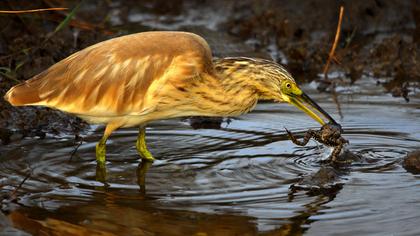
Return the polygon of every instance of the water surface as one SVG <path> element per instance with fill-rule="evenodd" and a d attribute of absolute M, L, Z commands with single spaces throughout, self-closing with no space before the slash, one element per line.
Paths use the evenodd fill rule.
<path fill-rule="evenodd" d="M 306 191 L 292 192 L 289 188 L 306 176 L 316 173 L 323 165 L 319 160 L 326 159 L 332 150 L 312 141 L 305 147 L 296 147 L 285 135 L 284 126 L 293 132 L 302 132 L 310 128 L 317 129 L 319 125 L 289 104 L 260 103 L 253 112 L 222 124 L 222 129 L 204 129 L 192 130 L 187 121 L 179 120 L 158 121 L 147 128 L 147 140 L 150 150 L 158 160 L 151 166 L 146 176 L 145 187 L 139 187 L 138 170 L 140 162 L 134 146 L 137 135 L 137 128 L 121 129 L 114 132 L 107 144 L 108 159 L 106 184 L 96 180 L 95 145 L 102 135 L 103 127 L 94 127 L 84 135 L 84 141 L 71 159 L 71 153 L 77 146 L 72 137 L 47 137 L 43 140 L 25 139 L 0 148 L 0 182 L 3 194 L 10 193 L 31 172 L 30 177 L 17 192 L 17 200 L 14 204 L 3 200 L 3 210 L 16 226 L 34 234 L 39 227 L 48 232 L 60 232 L 67 231 L 91 234 L 107 233 L 118 235 L 148 235 L 156 233 L 166 235 L 285 235 L 305 232 L 309 235 L 325 235 L 326 231 L 338 234 L 401 235 L 420 235 L 418 226 L 420 214 L 420 176 L 409 173 L 400 165 L 406 153 L 419 147 L 420 136 L 419 107 L 420 97 L 412 97 L 410 103 L 383 94 L 382 87 L 363 80 L 352 87 L 351 95 L 340 95 L 344 117 L 340 120 L 330 94 L 318 94 L 312 83 L 304 88 L 321 106 L 339 120 L 345 131 L 344 137 L 351 142 L 346 148 L 364 158 L 337 170 L 341 176 L 326 185 L 340 186 L 337 190 L 318 194 L 310 194 Z"/>

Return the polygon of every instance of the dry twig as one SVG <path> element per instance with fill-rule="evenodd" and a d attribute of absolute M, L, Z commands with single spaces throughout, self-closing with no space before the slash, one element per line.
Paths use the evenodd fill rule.
<path fill-rule="evenodd" d="M 13 191 L 10 195 L 10 196 L 13 202 L 14 201 L 15 201 L 17 197 L 17 192 L 31 175 L 33 173 L 31 172 L 26 175 L 26 176 L 20 183 Z"/>
<path fill-rule="evenodd" d="M 323 72 L 324 74 L 324 78 L 327 78 L 327 74 L 329 69 L 330 63 L 333 58 L 335 58 L 334 54 L 340 37 L 341 28 L 342 20 L 344 12 L 344 6 L 340 6 L 340 10 L 338 23 L 335 36 L 334 42 L 332 47 L 329 53 L 329 56 L 324 68 Z"/>
<path fill-rule="evenodd" d="M 328 80 L 328 71 L 330 66 L 331 60 L 333 60 L 338 64 L 340 64 L 335 55 L 335 51 L 340 37 L 341 28 L 343 15 L 344 15 L 344 6 L 340 6 L 339 20 L 338 21 L 335 37 L 333 44 L 329 53 L 329 56 L 323 70 L 324 78 L 326 80 Z M 343 117 L 342 111 L 341 110 L 341 106 L 338 99 L 337 93 L 335 88 L 336 86 L 335 81 L 331 81 L 331 91 L 333 98 L 333 100 L 336 104 L 338 112 L 341 118 Z"/>
<path fill-rule="evenodd" d="M 78 150 L 81 145 L 82 145 L 83 141 L 84 140 L 80 140 L 79 142 L 73 151 L 71 152 L 69 162 L 71 162 L 74 156 Z"/>
<path fill-rule="evenodd" d="M 45 9 L 40 9 L 22 10 L 14 10 L 10 11 L 6 10 L 0 10 L 0 13 L 5 14 L 15 14 L 32 13 L 48 11 L 61 11 L 69 9 L 67 8 L 43 8 Z"/>

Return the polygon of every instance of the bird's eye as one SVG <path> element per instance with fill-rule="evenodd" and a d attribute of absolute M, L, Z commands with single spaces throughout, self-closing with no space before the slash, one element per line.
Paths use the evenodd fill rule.
<path fill-rule="evenodd" d="M 288 84 L 287 82 L 286 87 L 290 89 L 291 88 L 291 84 L 289 82 Z"/>

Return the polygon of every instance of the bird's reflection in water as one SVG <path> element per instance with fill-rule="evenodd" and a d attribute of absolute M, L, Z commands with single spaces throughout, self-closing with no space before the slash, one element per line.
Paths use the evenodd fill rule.
<path fill-rule="evenodd" d="M 146 194 L 146 174 L 151 166 L 153 162 L 145 160 L 142 160 L 139 164 L 137 170 L 137 182 L 139 186 L 140 193 L 142 194 Z"/>
<path fill-rule="evenodd" d="M 105 187 L 109 185 L 106 181 L 107 177 L 107 173 L 106 164 L 104 163 L 97 163 L 96 170 L 96 175 L 95 177 L 96 181 L 103 183 Z"/>
<path fill-rule="evenodd" d="M 314 197 L 312 201 L 304 205 L 304 209 L 297 211 L 295 215 L 291 217 L 279 218 L 270 223 L 278 226 L 273 229 L 264 233 L 263 235 L 301 235 L 308 231 L 312 223 L 317 220 L 310 218 L 317 215 L 324 210 L 329 208 L 326 204 L 333 200 L 342 188 L 343 184 L 336 184 L 338 176 L 344 176 L 349 173 L 344 169 L 327 165 L 321 167 L 317 172 L 303 179 L 295 185 L 291 186 L 288 198 L 289 203 L 294 202 L 295 196 L 299 195 L 302 191 L 308 195 Z M 133 225 L 124 225 L 131 230 L 138 228 L 147 229 L 153 232 L 159 232 L 162 228 L 158 225 L 154 225 L 149 222 L 153 218 L 148 216 L 142 207 L 150 207 L 150 202 L 145 198 L 146 194 L 146 176 L 151 167 L 153 162 L 141 160 L 138 165 L 136 171 L 137 183 L 139 187 L 140 198 L 136 198 L 139 204 L 135 205 L 141 209 L 128 209 L 121 206 L 115 203 L 121 197 L 112 190 L 107 182 L 107 170 L 105 165 L 97 165 L 96 172 L 96 179 L 105 185 L 97 189 L 102 191 L 97 192 L 98 196 L 105 194 L 105 206 L 95 205 L 99 208 L 106 207 L 107 212 L 115 210 L 119 211 L 124 208 L 124 211 L 131 211 L 133 215 L 141 214 L 141 221 Z M 228 228 L 228 231 L 234 233 L 243 233 L 244 229 L 240 225 L 247 224 L 250 226 L 244 231 L 258 233 L 258 227 L 253 223 L 255 219 L 247 216 L 235 216 L 227 213 L 221 215 L 231 223 Z M 188 226 L 189 222 L 184 222 L 186 226 L 178 227 L 180 232 L 211 232 L 217 230 L 213 227 L 208 228 L 196 227 L 192 231 Z M 167 221 L 162 222 L 162 224 L 171 224 L 171 220 L 174 213 L 182 211 L 165 210 L 159 209 L 169 216 Z M 198 216 L 206 215 L 206 219 L 213 217 L 204 213 L 185 211 L 183 214 Z M 206 225 L 221 225 L 220 221 L 216 219 L 206 222 Z M 323 191 L 313 191 L 314 186 Z M 97 217 L 95 214 L 88 217 L 94 219 Z M 337 173 L 332 178 L 330 173 Z M 301 188 L 298 186 L 307 186 Z"/>
<path fill-rule="evenodd" d="M 317 220 L 311 217 L 321 214 L 329 207 L 327 203 L 333 200 L 340 190 L 333 191 L 328 194 L 320 194 L 314 197 L 312 201 L 304 205 L 304 208 L 296 212 L 294 216 L 274 219 L 269 223 L 274 228 L 260 233 L 258 226 L 258 219 L 246 215 L 223 212 L 216 214 L 186 210 L 168 209 L 157 203 L 156 199 L 128 196 L 123 196 L 108 187 L 103 191 L 93 191 L 92 196 L 93 202 L 81 203 L 76 207 L 64 205 L 53 211 L 40 208 L 35 211 L 25 208 L 12 212 L 9 216 L 15 227 L 24 229 L 31 233 L 35 234 L 40 231 L 50 232 L 56 235 L 61 235 L 71 231 L 74 235 L 109 235 L 141 235 L 145 232 L 155 233 L 165 235 L 270 235 L 302 235 L 310 229 L 312 223 Z M 145 176 L 152 163 L 147 161 L 139 163 L 137 170 L 137 180 L 140 187 L 141 196 L 145 193 Z M 295 201 L 296 192 L 291 192 L 288 199 L 291 204 Z M 97 168 L 102 177 L 106 168 Z M 41 220 L 39 215 L 49 216 Z M 56 217 L 57 213 L 62 217 Z M 115 216 L 120 217 L 116 221 Z M 28 228 L 28 225 L 36 225 Z"/>
<path fill-rule="evenodd" d="M 137 177 L 137 185 L 138 183 L 140 193 L 144 195 L 146 192 L 146 185 L 145 180 L 146 178 L 146 174 L 153 163 L 153 162 L 145 160 L 141 160 L 138 166 L 136 171 Z M 105 190 L 110 186 L 107 181 L 107 169 L 105 164 L 103 163 L 98 163 L 96 167 L 96 175 L 95 177 L 96 181 L 103 183 L 103 186 L 97 188 L 99 191 L 100 189 Z"/>

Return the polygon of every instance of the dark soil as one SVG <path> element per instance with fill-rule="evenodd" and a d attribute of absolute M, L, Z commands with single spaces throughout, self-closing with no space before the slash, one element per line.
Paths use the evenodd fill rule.
<path fill-rule="evenodd" d="M 63 21 L 70 11 L 29 14 L 0 14 L 0 97 L 4 95 L 10 87 L 39 73 L 67 56 L 92 44 L 123 34 L 148 30 L 160 30 L 145 26 L 140 22 L 134 24 L 128 20 L 130 13 L 133 9 L 156 16 L 164 16 L 168 19 L 183 17 L 188 10 L 206 7 L 217 10 L 222 5 L 230 11 L 225 20 L 217 26 L 217 34 L 224 34 L 246 43 L 246 47 L 257 52 L 269 53 L 274 59 L 288 68 L 299 82 L 319 81 L 320 91 L 327 91 L 340 83 L 353 84 L 365 74 L 377 79 L 379 85 L 384 85 L 385 91 L 397 97 L 404 97 L 408 102 L 410 94 L 418 88 L 420 79 L 420 55 L 419 50 L 420 28 L 420 1 L 376 0 L 343 2 L 334 0 L 311 1 L 233 1 L 226 5 L 223 1 L 211 1 L 199 2 L 183 0 L 171 1 L 160 1 L 144 2 L 131 1 L 85 1 L 67 26 L 54 33 L 59 23 Z M 42 137 L 46 134 L 78 134 L 87 127 L 86 123 L 77 118 L 50 109 L 33 107 L 17 108 L 0 99 L 0 139 L 5 143 L 28 136 L 38 136 Z M 341 37 L 335 56 L 331 70 L 341 72 L 339 78 L 327 79 L 320 75 L 327 58 L 335 33 L 338 17 L 338 8 L 343 3 L 345 7 Z M 0 1 L 0 10 L 15 10 L 54 7 L 68 7 L 72 10 L 78 2 L 66 1 L 42 0 L 44 1 Z M 109 15 L 117 17 L 120 23 L 111 23 Z M 175 23 L 168 20 L 168 25 Z"/>
<path fill-rule="evenodd" d="M 339 46 L 336 51 L 336 60 L 339 64 L 335 69 L 345 72 L 350 81 L 354 82 L 366 73 L 378 78 L 387 77 L 394 77 L 393 82 L 387 84 L 389 90 L 409 82 L 420 80 L 420 69 L 414 65 L 419 61 L 418 49 L 420 20 L 418 16 L 419 10 L 419 1 L 384 1 L 380 0 L 343 2 L 331 0 L 323 1 L 266 1 L 262 6 L 256 2 L 245 1 L 237 4 L 235 12 L 225 27 L 232 34 L 245 39 L 254 39 L 255 47 L 266 47 L 272 43 L 285 54 L 284 59 L 280 56 L 274 59 L 278 61 L 287 61 L 287 66 L 295 77 L 301 80 L 312 81 L 321 72 L 331 46 L 337 25 L 339 4 L 344 4 L 345 9 L 341 35 Z"/>

